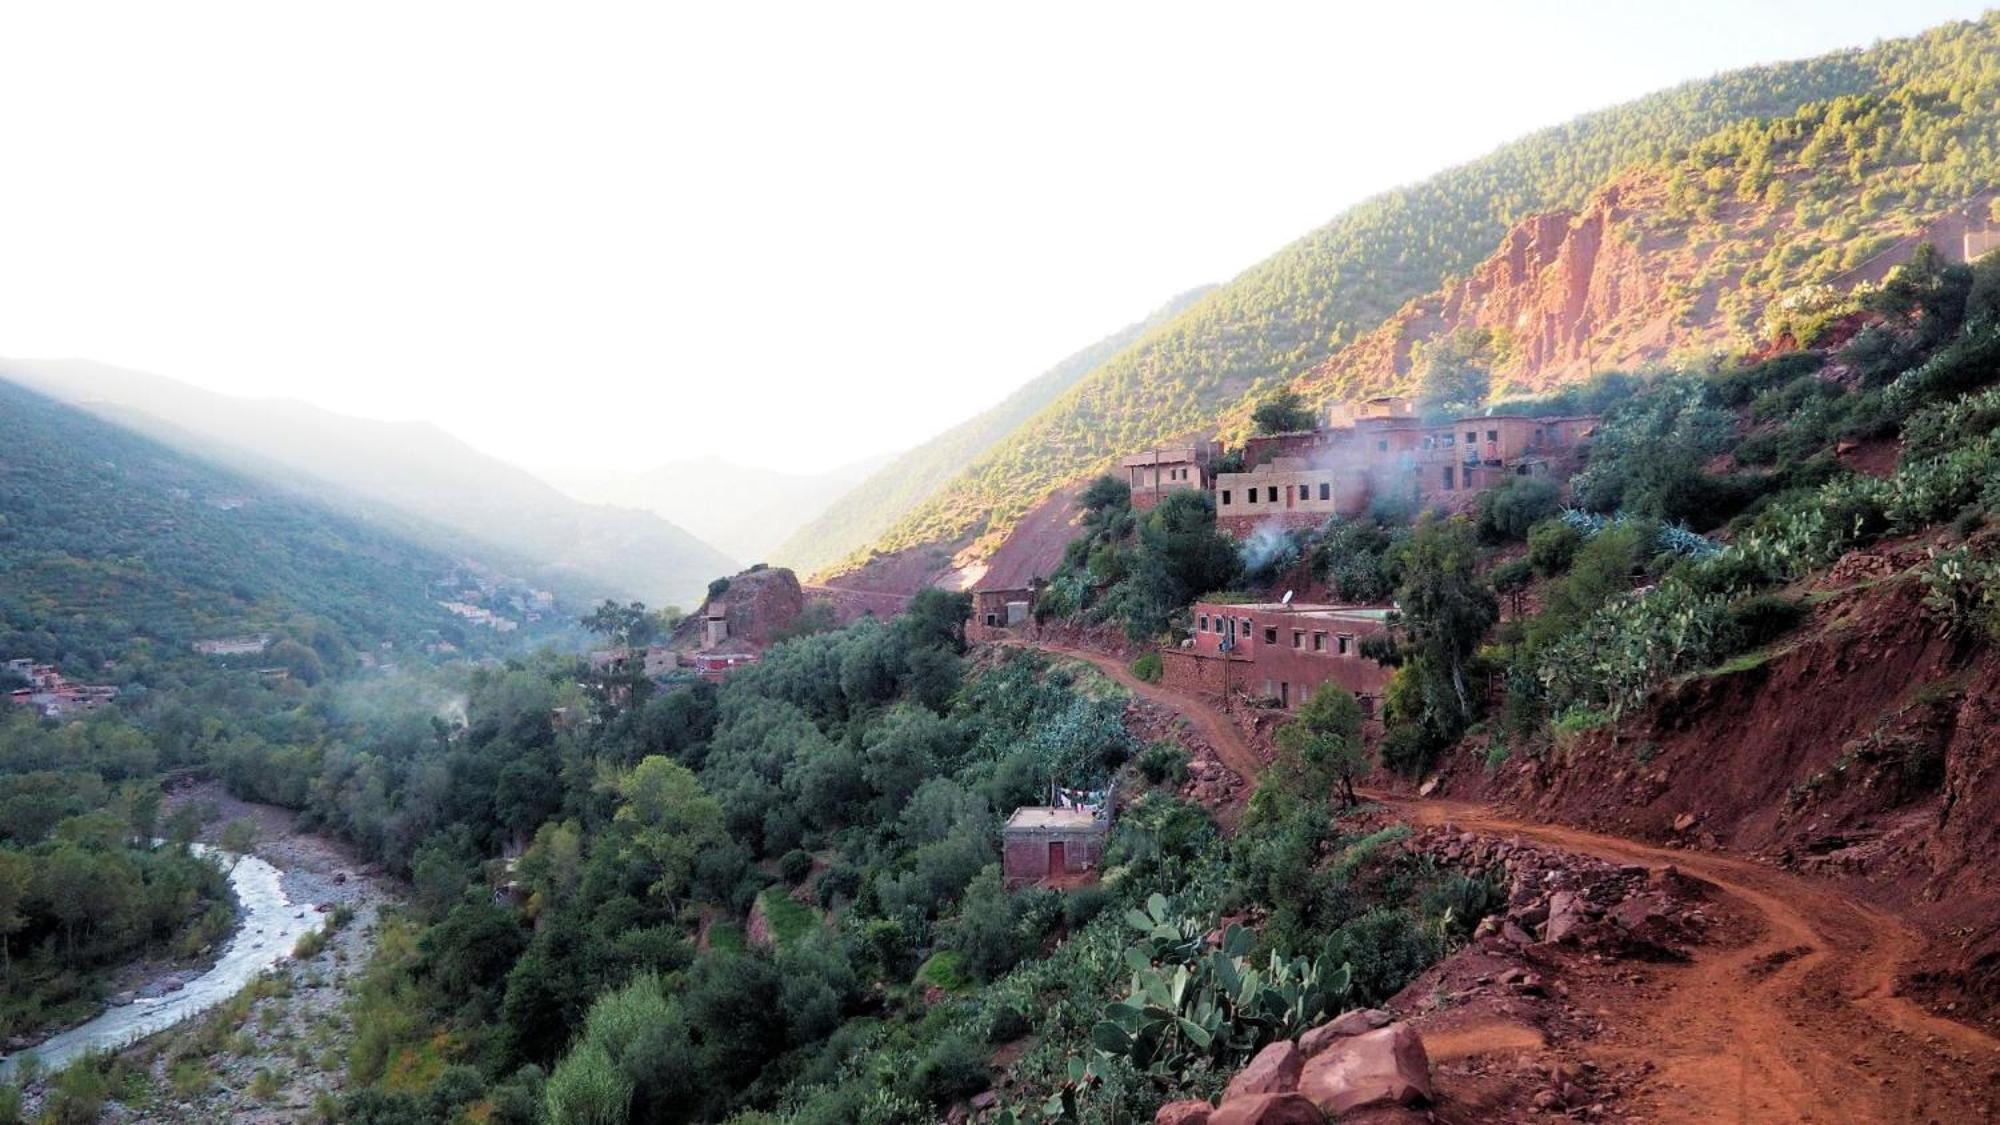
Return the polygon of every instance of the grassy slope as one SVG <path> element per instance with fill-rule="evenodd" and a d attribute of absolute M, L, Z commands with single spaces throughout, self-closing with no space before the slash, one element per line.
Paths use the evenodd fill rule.
<path fill-rule="evenodd" d="M 1470 269 L 1496 245 L 1512 221 L 1535 212 L 1580 203 L 1623 167 L 1674 156 L 1738 122 L 1789 115 L 1808 103 L 1897 85 L 1966 57 L 1991 56 L 2000 33 L 1999 17 L 1859 50 L 1751 69 L 1698 81 L 1531 135 L 1468 164 L 1364 202 L 1250 270 L 1098 367 L 884 534 L 877 546 L 884 551 L 1000 533 L 1056 487 L 1102 469 L 1125 450 L 1214 425 L 1220 412 L 1266 385 L 1304 372 L 1411 299 Z"/>

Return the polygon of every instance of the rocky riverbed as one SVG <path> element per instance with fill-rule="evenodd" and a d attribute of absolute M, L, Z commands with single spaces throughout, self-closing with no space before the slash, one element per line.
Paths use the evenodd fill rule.
<path fill-rule="evenodd" d="M 354 980 L 366 968 L 381 911 L 396 902 L 392 888 L 344 846 L 320 836 L 295 831 L 289 811 L 235 800 L 216 786 L 204 785 L 170 795 L 169 802 L 212 802 L 221 815 L 209 826 L 210 843 L 231 821 L 248 820 L 258 828 L 254 857 L 271 868 L 271 878 L 291 905 L 286 919 L 314 935 L 299 944 L 297 932 L 267 935 L 286 944 L 276 965 L 249 978 L 212 1008 L 121 1051 L 114 1059 L 97 1064 L 105 1077 L 99 1120 L 121 1122 L 295 1121 L 315 1116 L 340 1090 L 353 1033 L 344 1004 Z M 28 1084 L 27 1109 L 38 1109 L 51 1098 L 66 1097 L 60 1083 L 40 1080 Z M 174 981 L 153 981 L 147 987 L 175 992 Z"/>

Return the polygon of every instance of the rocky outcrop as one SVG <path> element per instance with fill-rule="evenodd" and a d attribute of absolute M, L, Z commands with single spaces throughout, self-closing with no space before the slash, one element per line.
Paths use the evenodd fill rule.
<path fill-rule="evenodd" d="M 1304 1058 L 1309 1059 L 1321 1054 L 1341 1039 L 1361 1034 L 1387 1026 L 1394 1018 L 1390 1013 L 1379 1009 L 1358 1009 L 1343 1014 L 1330 1022 L 1304 1032 L 1298 1039 L 1299 1050 Z"/>
<path fill-rule="evenodd" d="M 1224 1095 L 1224 1102 L 1253 1095 L 1285 1092 L 1297 1089 L 1305 1060 L 1298 1045 L 1290 1040 L 1279 1040 L 1266 1046 L 1228 1083 Z"/>
<path fill-rule="evenodd" d="M 1327 1118 L 1309 1098 L 1294 1092 L 1255 1095 L 1226 1102 L 1208 1118 L 1208 1125 L 1323 1125 Z"/>
<path fill-rule="evenodd" d="M 1213 1107 L 1205 1101 L 1185 1100 L 1168 1103 L 1157 1111 L 1154 1120 L 1155 1125 L 1212 1125 Z"/>
<path fill-rule="evenodd" d="M 1428 1103 L 1434 1097 L 1428 1056 L 1421 1037 L 1409 1024 L 1394 1024 L 1340 1041 L 1336 1046 L 1311 1060 L 1301 1076 L 1299 1090 L 1322 1112 L 1335 1116 L 1368 1106 L 1389 1104 L 1413 1107 Z"/>

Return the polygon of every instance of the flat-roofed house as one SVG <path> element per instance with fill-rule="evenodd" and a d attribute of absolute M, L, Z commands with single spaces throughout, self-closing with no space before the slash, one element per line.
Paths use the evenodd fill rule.
<path fill-rule="evenodd" d="M 1236 692 L 1273 699 L 1288 709 L 1298 707 L 1323 684 L 1334 683 L 1356 694 L 1371 719 L 1376 713 L 1391 670 L 1361 653 L 1363 641 L 1387 632 L 1388 607 L 1266 602 L 1239 604 L 1203 600 L 1192 607 L 1192 635 L 1178 647 L 1162 650 L 1163 684 L 1219 696 Z"/>
<path fill-rule="evenodd" d="M 1045 881 L 1060 882 L 1094 874 L 1101 862 L 1104 843 L 1108 835 L 1109 817 L 1105 812 L 1077 807 L 1026 806 L 1016 809 L 1003 827 L 1003 875 L 1006 886 L 1017 887 Z"/>
<path fill-rule="evenodd" d="M 1120 463 L 1131 491 L 1131 503 L 1135 510 L 1148 510 L 1176 490 L 1207 490 L 1211 483 L 1209 464 L 1217 452 L 1212 442 L 1156 448 L 1124 457 Z"/>

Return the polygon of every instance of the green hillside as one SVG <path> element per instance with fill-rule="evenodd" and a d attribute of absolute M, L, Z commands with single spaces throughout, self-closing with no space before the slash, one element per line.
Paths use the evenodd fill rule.
<path fill-rule="evenodd" d="M 2000 55 L 2000 17 L 1991 16 L 1868 48 L 1740 71 L 1684 85 L 1526 137 L 1475 161 L 1364 202 L 1253 268 L 1095 369 L 881 537 L 883 551 L 1001 531 L 1056 487 L 1101 468 L 1122 451 L 1214 425 L 1218 412 L 1265 385 L 1297 375 L 1451 275 L 1463 273 L 1492 251 L 1511 222 L 1533 212 L 1578 204 L 1615 173 L 1641 163 L 1678 164 L 1696 145 L 1743 122 L 1790 116 L 1809 104 L 1855 95 L 1893 100 L 1900 91 L 1922 91 L 1927 107 L 1962 121 L 1925 135 L 1925 156 L 1942 169 L 1938 190 L 1957 190 L 1981 168 L 1994 168 L 1991 122 L 1993 60 Z"/>
<path fill-rule="evenodd" d="M 466 624 L 436 604 L 457 560 L 412 545 L 397 536 L 184 455 L 12 384 L 0 381 L 0 655 L 60 661 L 78 675 L 105 664 L 188 656 L 195 640 L 254 631 L 294 635 L 334 654 L 390 641 L 399 648 L 437 637 L 475 648 L 498 647 L 499 636 Z"/>
<path fill-rule="evenodd" d="M 1140 322 L 1127 327 L 1071 355 L 988 410 L 902 454 L 864 480 L 821 515 L 797 531 L 771 555 L 775 561 L 804 573 L 814 573 L 869 545 L 914 508 L 933 497 L 942 486 L 1100 365 L 1152 330 L 1174 318 L 1213 290 L 1203 287 L 1178 296 Z"/>

